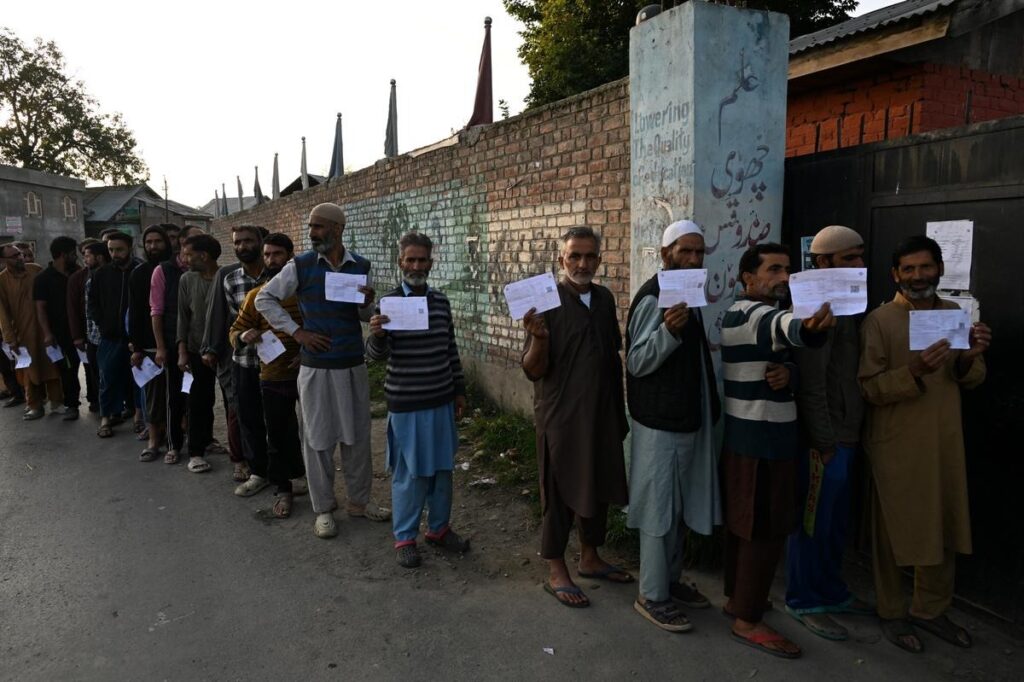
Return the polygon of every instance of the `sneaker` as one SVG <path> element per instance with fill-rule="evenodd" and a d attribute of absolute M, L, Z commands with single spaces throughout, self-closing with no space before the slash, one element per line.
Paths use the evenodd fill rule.
<path fill-rule="evenodd" d="M 30 410 L 26 411 L 22 417 L 24 421 L 36 420 L 42 418 L 45 413 L 41 407 L 40 409 Z"/>
<path fill-rule="evenodd" d="M 234 490 L 235 496 L 246 497 L 252 496 L 269 486 L 269 481 L 265 478 L 255 475 L 251 475 L 246 481 L 237 486 Z"/>
<path fill-rule="evenodd" d="M 470 550 L 470 543 L 468 539 L 464 539 L 448 527 L 441 536 L 436 536 L 426 535 L 426 540 L 428 544 L 435 546 L 447 551 L 455 552 L 461 554 Z"/>
<path fill-rule="evenodd" d="M 57 404 L 50 402 L 50 415 L 65 415 L 69 412 L 69 408 L 66 406 Z"/>
<path fill-rule="evenodd" d="M 417 547 L 415 543 L 399 547 L 396 551 L 396 558 L 397 562 L 401 567 L 409 569 L 416 568 L 421 565 L 421 558 Z"/>
<path fill-rule="evenodd" d="M 3 403 L 3 407 L 6 408 L 14 407 L 23 404 L 25 400 L 24 396 L 14 395 L 7 400 Z"/>
<path fill-rule="evenodd" d="M 332 538 L 338 535 L 338 528 L 332 512 L 318 514 L 314 527 L 314 532 L 317 537 L 324 539 Z"/>
<path fill-rule="evenodd" d="M 63 414 L 62 421 L 73 421 L 79 419 L 79 412 L 78 408 L 66 408 L 66 410 Z"/>

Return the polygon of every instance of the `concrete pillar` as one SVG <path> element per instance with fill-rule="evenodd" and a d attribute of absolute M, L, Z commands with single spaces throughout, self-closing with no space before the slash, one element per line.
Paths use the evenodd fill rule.
<path fill-rule="evenodd" d="M 753 243 L 780 240 L 783 197 L 789 22 L 784 14 L 739 9 L 694 0 L 657 15 L 630 30 L 631 166 L 631 293 L 660 269 L 660 234 L 670 220 L 693 219 L 704 228 L 709 276 L 704 317 L 712 347 L 717 347 L 720 315 L 734 300 L 739 257 Z"/>

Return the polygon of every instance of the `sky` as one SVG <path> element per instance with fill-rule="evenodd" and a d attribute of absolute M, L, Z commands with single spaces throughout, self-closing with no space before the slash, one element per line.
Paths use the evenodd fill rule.
<path fill-rule="evenodd" d="M 492 55 L 495 116 L 499 118 L 498 100 L 505 99 L 512 116 L 522 111 L 531 80 L 518 55 L 521 25 L 505 13 L 500 0 L 392 0 L 386 3 L 310 0 L 297 5 L 259 0 L 179 0 L 175 3 L 110 0 L 41 0 L 5 2 L 0 22 L 27 42 L 37 37 L 55 41 L 64 54 L 69 70 L 100 103 L 101 112 L 120 112 L 137 137 L 138 151 L 150 169 L 149 185 L 161 193 L 165 177 L 171 199 L 196 207 L 208 202 L 224 182 L 229 196 L 237 197 L 236 176 L 240 176 L 246 196 L 253 195 L 254 169 L 258 165 L 261 189 L 270 195 L 274 153 L 278 153 L 282 188 L 299 175 L 302 135 L 307 138 L 307 164 L 310 173 L 327 174 L 337 113 L 342 113 L 345 167 L 359 170 L 382 158 L 391 78 L 397 81 L 399 153 L 440 141 L 464 126 L 471 116 L 486 15 L 492 17 Z M 865 0 L 855 14 L 892 4 L 892 0 Z"/>

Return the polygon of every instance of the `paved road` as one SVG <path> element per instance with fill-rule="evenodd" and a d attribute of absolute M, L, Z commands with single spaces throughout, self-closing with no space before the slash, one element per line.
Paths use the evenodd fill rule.
<path fill-rule="evenodd" d="M 965 653 L 928 638 L 926 656 L 912 657 L 877 639 L 877 628 L 867 619 L 849 621 L 858 640 L 837 644 L 811 638 L 780 613 L 770 619 L 805 645 L 805 658 L 797 663 L 778 660 L 729 642 L 725 620 L 715 610 L 691 614 L 697 630 L 682 636 L 659 632 L 632 612 L 630 587 L 606 587 L 590 592 L 595 606 L 578 612 L 557 606 L 531 579 L 498 577 L 478 570 L 473 555 L 459 561 L 428 553 L 422 570 L 408 573 L 394 566 L 387 525 L 344 519 L 338 540 L 320 541 L 310 533 L 313 515 L 303 497 L 290 521 L 265 522 L 255 512 L 272 501 L 268 493 L 246 500 L 233 497 L 226 458 L 214 458 L 215 472 L 200 477 L 161 463 L 139 464 L 137 443 L 125 432 L 105 442 L 95 438 L 92 418 L 67 425 L 54 416 L 26 425 L 17 410 L 0 410 L 0 680 L 147 680 L 610 679 L 757 680 L 1024 679 L 1024 649 L 993 629 L 977 623 L 978 647 Z M 701 579 L 706 591 L 717 596 L 721 589 L 711 576 Z"/>

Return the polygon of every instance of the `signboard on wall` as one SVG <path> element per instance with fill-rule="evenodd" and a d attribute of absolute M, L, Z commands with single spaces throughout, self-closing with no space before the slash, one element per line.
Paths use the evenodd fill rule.
<path fill-rule="evenodd" d="M 24 230 L 21 216 L 6 216 L 5 223 L 5 233 L 9 235 L 18 235 L 22 234 Z"/>

